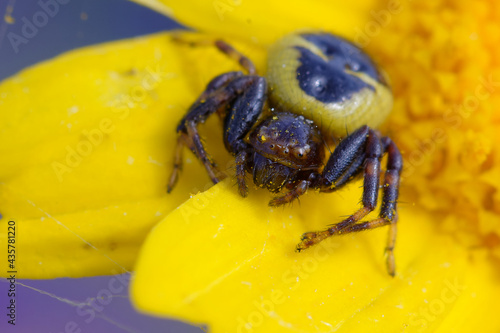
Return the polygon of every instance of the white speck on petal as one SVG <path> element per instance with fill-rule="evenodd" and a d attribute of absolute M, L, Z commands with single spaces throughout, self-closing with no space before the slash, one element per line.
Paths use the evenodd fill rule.
<path fill-rule="evenodd" d="M 222 224 L 221 223 L 216 233 L 213 237 L 214 238 L 216 238 L 221 230 L 224 229 L 224 225 Z"/>
<path fill-rule="evenodd" d="M 69 107 L 67 111 L 68 112 L 68 116 L 70 116 L 78 112 L 79 111 L 79 107 L 75 105 L 70 107 Z"/>
<path fill-rule="evenodd" d="M 163 164 L 155 160 L 150 156 L 148 156 L 148 163 L 151 163 L 159 166 L 163 166 Z"/>
<path fill-rule="evenodd" d="M 132 156 L 128 156 L 127 161 L 128 164 L 131 165 L 133 164 L 135 160 Z"/>
<path fill-rule="evenodd" d="M 320 321 L 321 323 L 327 326 L 332 327 L 333 327 L 331 324 L 323 321 Z"/>

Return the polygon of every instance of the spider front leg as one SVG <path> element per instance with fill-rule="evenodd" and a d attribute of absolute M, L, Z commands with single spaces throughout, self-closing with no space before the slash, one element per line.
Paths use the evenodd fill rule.
<path fill-rule="evenodd" d="M 184 146 L 188 146 L 191 150 L 204 165 L 211 180 L 215 183 L 219 182 L 221 173 L 216 169 L 215 164 L 210 158 L 203 145 L 197 128 L 198 124 L 203 123 L 212 114 L 218 111 L 225 119 L 225 138 L 226 146 L 230 152 L 236 153 L 242 149 L 242 138 L 247 132 L 242 133 L 242 128 L 249 130 L 247 122 L 255 122 L 262 109 L 265 98 L 265 80 L 258 76 L 245 76 L 240 72 L 231 72 L 220 75 L 210 82 L 205 90 L 191 107 L 178 126 L 177 131 L 179 136 L 174 157 L 174 166 L 167 189 L 169 193 L 176 184 L 182 165 L 182 151 Z M 254 108 L 258 108 L 258 114 L 254 115 L 255 119 L 251 116 L 240 125 L 233 124 L 230 118 L 241 116 L 241 112 L 251 112 Z M 264 89 L 260 96 L 262 100 L 259 106 L 259 98 L 254 102 L 250 96 L 257 94 Z M 247 106 L 251 101 L 253 106 Z M 228 123 L 235 126 L 228 127 Z M 228 112 L 227 108 L 232 109 Z"/>
<path fill-rule="evenodd" d="M 396 239 L 397 227 L 397 221 L 398 217 L 396 213 L 392 220 L 383 217 L 367 222 L 355 224 L 343 230 L 342 234 L 367 230 L 388 225 L 390 225 L 386 248 L 385 247 L 386 261 L 386 265 L 388 273 L 392 276 L 395 276 L 395 269 L 394 248 Z"/>
<path fill-rule="evenodd" d="M 263 77 L 255 76 L 247 76 L 253 78 L 252 84 L 248 88 L 235 102 L 225 117 L 224 122 L 224 142 L 226 149 L 235 156 L 236 166 L 236 177 L 240 195 L 246 198 L 248 189 L 245 179 L 247 165 L 251 162 L 250 146 L 244 140 L 257 121 L 262 112 L 267 96 L 267 85 L 266 81 Z"/>
<path fill-rule="evenodd" d="M 234 80 L 243 76 L 242 72 L 229 72 L 218 76 L 211 81 L 196 101 L 192 105 L 177 127 L 178 136 L 174 156 L 174 166 L 167 187 L 167 192 L 170 193 L 177 183 L 182 168 L 183 156 L 183 149 L 186 145 L 204 164 L 210 177 L 214 183 L 218 183 L 218 178 L 216 177 L 215 164 L 211 162 L 201 143 L 196 127 L 197 123 L 203 123 L 206 119 L 209 116 L 227 103 L 227 99 L 230 99 L 231 92 L 222 90 L 226 87 Z M 195 139 L 198 147 L 195 146 Z M 187 132 L 190 127 L 190 133 Z"/>
<path fill-rule="evenodd" d="M 384 180 L 382 206 L 378 219 L 362 223 L 355 224 L 343 230 L 343 234 L 371 229 L 388 225 L 390 225 L 387 242 L 385 250 L 386 256 L 386 266 L 388 271 L 391 276 L 395 276 L 395 270 L 394 249 L 397 231 L 397 222 L 398 218 L 397 211 L 397 203 L 399 188 L 400 175 L 402 168 L 402 157 L 396 145 L 387 136 L 381 139 L 384 150 L 388 155 L 387 167 Z"/>
<path fill-rule="evenodd" d="M 310 181 L 306 180 L 301 180 L 296 186 L 282 196 L 278 196 L 274 198 L 270 201 L 268 205 L 272 207 L 276 207 L 290 203 L 297 199 L 302 195 L 306 193 L 311 183 Z"/>
<path fill-rule="evenodd" d="M 273 207 L 277 207 L 286 204 L 290 203 L 297 199 L 301 196 L 304 195 L 311 186 L 316 183 L 320 176 L 317 172 L 312 172 L 306 180 L 302 180 L 293 186 L 290 191 L 286 192 L 284 195 L 278 196 L 269 201 L 269 206 Z"/>
<path fill-rule="evenodd" d="M 380 140 L 376 132 L 365 126 L 356 131 L 341 142 L 330 158 L 323 172 L 323 182 L 321 191 L 326 192 L 334 191 L 358 174 L 364 170 L 364 188 L 362 200 L 363 207 L 341 222 L 333 225 L 325 230 L 305 233 L 302 237 L 302 242 L 297 245 L 297 251 L 303 250 L 322 241 L 330 236 L 375 228 L 391 224 L 390 235 L 387 250 L 387 265 L 390 276 L 394 276 L 395 270 L 393 251 L 395 241 L 397 216 L 396 212 L 400 173 L 402 169 L 402 158 L 395 144 L 388 137 Z M 388 154 L 388 159 L 384 185 L 384 191 L 381 211 L 378 219 L 363 223 L 355 224 L 374 210 L 377 204 L 380 172 L 380 159 L 386 150 Z"/>
<path fill-rule="evenodd" d="M 363 126 L 342 141 L 336 148 L 329 159 L 322 174 L 323 180 L 320 188 L 322 192 L 331 192 L 340 188 L 344 185 L 351 179 L 362 171 L 362 166 L 364 161 L 364 188 L 362 202 L 363 207 L 343 221 L 323 231 L 305 233 L 302 237 L 302 242 L 297 246 L 297 250 L 302 250 L 314 245 L 331 236 L 339 233 L 344 229 L 359 221 L 372 211 L 376 207 L 378 195 L 379 178 L 380 168 L 380 159 L 382 152 L 381 144 L 377 134 L 366 126 Z"/>

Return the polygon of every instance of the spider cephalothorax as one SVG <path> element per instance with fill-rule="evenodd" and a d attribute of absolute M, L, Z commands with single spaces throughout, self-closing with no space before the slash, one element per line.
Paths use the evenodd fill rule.
<path fill-rule="evenodd" d="M 169 193 L 176 183 L 182 163 L 183 146 L 187 146 L 202 162 L 214 184 L 219 181 L 216 165 L 209 159 L 198 133 L 197 125 L 216 112 L 223 120 L 225 148 L 236 157 L 236 177 L 240 194 L 247 196 L 246 172 L 252 173 L 254 184 L 275 193 L 286 192 L 273 198 L 269 204 L 274 207 L 291 202 L 311 188 L 318 189 L 322 192 L 332 192 L 342 187 L 358 175 L 364 174 L 364 188 L 361 208 L 346 219 L 322 231 L 304 233 L 297 247 L 299 252 L 331 236 L 390 225 L 389 241 L 386 247 L 388 274 L 395 275 L 393 249 L 395 241 L 397 214 L 396 210 L 402 159 L 397 147 L 388 137 L 382 137 L 372 128 L 381 124 L 392 108 L 392 95 L 386 79 L 367 55 L 348 41 L 328 33 L 303 33 L 286 36 L 270 48 L 266 77 L 259 76 L 250 60 L 222 41 L 215 42 L 216 47 L 233 58 L 237 58 L 248 73 L 232 72 L 222 74 L 213 79 L 188 111 L 177 127 L 178 139 L 173 171 L 168 186 Z M 359 221 L 376 208 L 380 183 L 381 159 L 386 152 L 388 157 L 384 180 L 382 205 L 379 218 L 366 222 Z M 325 160 L 326 137 L 332 136 L 341 139 L 331 155 Z"/>
<path fill-rule="evenodd" d="M 290 186 L 303 179 L 308 179 L 323 166 L 324 148 L 320 133 L 310 120 L 306 120 L 303 116 L 283 112 L 262 121 L 249 136 L 249 143 L 254 152 L 247 164 L 247 169 L 252 172 L 254 183 L 261 187 L 266 187 L 272 192 L 278 192 L 286 185 Z"/>

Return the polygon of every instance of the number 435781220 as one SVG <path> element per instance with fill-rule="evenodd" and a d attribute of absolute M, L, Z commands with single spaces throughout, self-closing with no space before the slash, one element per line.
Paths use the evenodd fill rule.
<path fill-rule="evenodd" d="M 14 270 L 15 268 L 15 261 L 16 257 L 15 244 L 16 241 L 15 236 L 15 221 L 9 221 L 8 224 L 8 250 L 7 248 L 8 256 L 9 269 Z"/>

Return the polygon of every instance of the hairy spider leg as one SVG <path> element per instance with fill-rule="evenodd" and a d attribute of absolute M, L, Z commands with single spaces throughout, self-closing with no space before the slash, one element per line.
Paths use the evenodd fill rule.
<path fill-rule="evenodd" d="M 380 142 L 376 133 L 367 126 L 362 126 L 341 141 L 336 147 L 327 162 L 322 174 L 323 181 L 320 185 L 321 192 L 332 192 L 338 190 L 360 173 L 363 169 L 367 156 L 367 151 L 372 150 L 379 159 L 381 154 Z M 367 143 L 371 131 L 374 137 L 370 141 L 368 145 Z"/>
<path fill-rule="evenodd" d="M 393 218 L 389 227 L 387 242 L 385 250 L 386 260 L 386 268 L 390 275 L 394 277 L 396 269 L 395 271 L 396 265 L 395 267 L 394 249 L 396 240 L 397 230 L 397 226 L 398 214 L 396 213 Z"/>
<path fill-rule="evenodd" d="M 396 145 L 388 138 L 379 139 L 378 134 L 367 126 L 363 126 L 341 142 L 330 158 L 323 172 L 324 186 L 331 186 L 321 191 L 328 192 L 338 188 L 339 180 L 349 179 L 358 172 L 355 167 L 361 153 L 359 148 L 364 148 L 364 188 L 362 201 L 363 207 L 341 222 L 333 225 L 327 229 L 322 231 L 304 233 L 301 238 L 302 242 L 297 245 L 297 252 L 314 245 L 331 236 L 336 235 L 370 229 L 391 224 L 388 242 L 386 249 L 387 259 L 387 267 L 390 275 L 394 276 L 395 268 L 393 251 L 396 237 L 397 203 L 399 188 L 400 173 L 402 169 L 402 157 Z M 356 224 L 369 213 L 374 210 L 377 204 L 380 172 L 380 160 L 384 152 L 388 153 L 387 169 L 385 174 L 382 204 L 379 218 L 372 221 Z M 335 157 L 345 157 L 336 160 Z M 336 154 L 337 150 L 342 153 Z"/>
<path fill-rule="evenodd" d="M 167 193 L 171 192 L 177 183 L 181 170 L 182 172 L 183 154 L 183 149 L 186 145 L 196 156 L 197 154 L 192 139 L 187 133 L 187 127 L 185 130 L 185 122 L 187 116 L 193 109 L 197 105 L 203 104 L 208 97 L 218 89 L 225 86 L 236 78 L 244 76 L 242 72 L 229 72 L 220 75 L 211 80 L 206 87 L 206 88 L 199 97 L 192 105 L 188 111 L 187 114 L 181 121 L 177 128 L 178 136 L 174 156 L 174 166 L 167 187 Z M 184 125 L 183 129 L 180 127 Z M 214 168 L 215 165 L 211 164 Z"/>
<path fill-rule="evenodd" d="M 167 187 L 167 193 L 170 193 L 177 183 L 179 175 L 182 170 L 183 162 L 183 156 L 184 146 L 187 146 L 195 155 L 195 151 L 193 143 L 187 135 L 181 132 L 178 137 L 175 149 L 173 169 L 171 174 L 169 180 Z"/>
<path fill-rule="evenodd" d="M 178 139 L 174 159 L 174 167 L 167 190 L 170 192 L 175 184 L 182 166 L 182 157 L 180 152 L 183 146 L 187 145 L 204 165 L 210 178 L 214 183 L 218 183 L 224 175 L 218 171 L 204 147 L 197 129 L 198 124 L 203 123 L 211 114 L 222 110 L 225 114 L 225 140 L 228 151 L 231 147 L 238 148 L 240 136 L 247 133 L 260 114 L 265 98 L 266 84 L 264 78 L 257 76 L 243 76 L 241 72 L 229 72 L 218 76 L 210 82 L 205 90 L 190 108 L 177 127 L 178 136 L 186 138 Z M 250 120 L 240 125 L 228 118 L 241 118 L 242 113 L 258 111 L 258 115 L 244 115 Z M 229 150 L 236 155 L 236 150 Z M 246 130 L 244 134 L 239 132 Z M 227 112 L 229 106 L 231 111 Z"/>
<path fill-rule="evenodd" d="M 402 159 L 398 148 L 390 138 L 384 136 L 381 140 L 384 147 L 384 151 L 388 151 L 388 159 L 383 188 L 383 195 L 381 211 L 379 218 L 371 221 L 355 224 L 345 229 L 340 232 L 343 234 L 371 229 L 388 225 L 390 225 L 387 243 L 385 250 L 386 256 L 386 266 L 388 271 L 391 276 L 395 276 L 395 269 L 394 250 L 397 232 L 397 222 L 398 218 L 397 211 L 397 203 L 399 187 L 399 180 L 402 167 Z"/>
<path fill-rule="evenodd" d="M 227 55 L 232 59 L 238 62 L 242 67 L 246 69 L 249 75 L 256 75 L 256 69 L 252 61 L 244 55 L 235 49 L 227 43 L 221 40 L 215 41 L 215 46 L 222 52 Z"/>
<path fill-rule="evenodd" d="M 236 164 L 236 178 L 239 192 L 242 197 L 247 197 L 248 193 L 248 187 L 245 179 L 246 171 L 246 167 L 250 160 L 251 155 L 249 154 L 247 150 L 242 150 L 236 154 L 235 160 Z"/>
<path fill-rule="evenodd" d="M 269 201 L 269 206 L 274 207 L 280 206 L 285 204 L 290 203 L 302 195 L 306 193 L 311 184 L 311 180 L 301 180 L 293 189 L 281 196 L 278 196 Z"/>
<path fill-rule="evenodd" d="M 221 40 L 211 41 L 213 40 L 203 40 L 193 41 L 187 40 L 178 35 L 175 35 L 172 37 L 175 42 L 187 44 L 192 47 L 199 46 L 214 46 L 220 51 L 229 57 L 237 62 L 247 71 L 248 75 L 255 75 L 257 72 L 255 67 L 252 61 L 247 57 L 235 49 L 229 44 Z"/>
<path fill-rule="evenodd" d="M 249 155 L 250 146 L 245 142 L 245 138 L 256 123 L 262 113 L 265 102 L 267 98 L 267 85 L 266 81 L 263 77 L 255 76 L 246 76 L 253 79 L 252 83 L 248 88 L 234 103 L 225 117 L 224 122 L 224 143 L 227 150 L 235 156 L 236 166 L 236 177 L 240 196 L 247 197 L 248 189 L 245 179 L 247 165 L 250 161 L 250 153 Z"/>
<path fill-rule="evenodd" d="M 207 99 L 209 95 L 213 93 L 218 89 L 228 84 L 236 78 L 244 76 L 243 72 L 237 71 L 232 71 L 234 72 L 229 72 L 219 75 L 211 80 L 207 85 L 205 89 L 199 97 L 193 104 L 199 103 L 203 103 Z"/>
<path fill-rule="evenodd" d="M 362 208 L 346 219 L 321 232 L 311 232 L 305 233 L 302 237 L 303 242 L 297 246 L 297 250 L 311 246 L 333 235 L 357 222 L 374 210 L 377 204 L 378 196 L 378 189 L 380 181 L 380 159 L 382 155 L 382 148 L 380 140 L 376 132 L 371 129 L 367 126 L 363 126 L 344 139 L 335 149 L 324 168 L 322 175 L 323 179 L 319 189 L 324 192 L 331 192 L 336 190 L 344 185 L 358 173 L 364 169 L 364 178 L 362 202 Z"/>
<path fill-rule="evenodd" d="M 382 217 L 375 219 L 371 221 L 359 223 L 353 225 L 343 230 L 342 229 L 342 234 L 367 230 L 390 225 L 388 236 L 387 243 L 385 250 L 386 258 L 386 264 L 387 270 L 390 275 L 394 277 L 395 275 L 395 269 L 394 248 L 396 239 L 397 229 L 397 223 L 398 217 L 396 213 L 392 218 L 392 220 Z"/>

